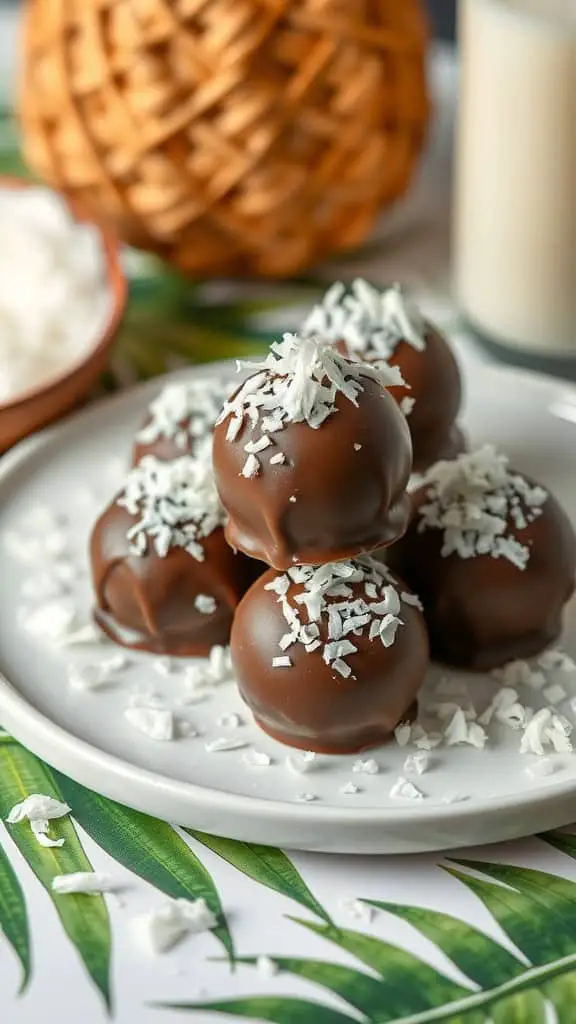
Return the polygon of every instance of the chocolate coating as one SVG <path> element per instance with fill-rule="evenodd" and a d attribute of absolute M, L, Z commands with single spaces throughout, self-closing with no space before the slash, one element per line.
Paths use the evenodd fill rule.
<path fill-rule="evenodd" d="M 561 632 L 563 607 L 573 593 L 576 567 L 576 543 L 571 523 L 556 499 L 551 494 L 543 507 L 543 513 L 524 529 L 515 531 L 510 521 L 509 528 L 531 552 L 526 568 L 520 569 L 505 558 L 495 558 L 489 554 L 464 559 L 454 553 L 445 557 L 441 556 L 442 532 L 436 528 L 419 532 L 418 510 L 426 498 L 426 488 L 420 488 L 413 496 L 415 515 L 404 538 L 387 552 L 387 563 L 420 595 L 429 632 L 432 657 L 449 665 L 476 670 L 487 670 L 503 665 L 509 661 L 533 656 L 558 639 Z"/>
<path fill-rule="evenodd" d="M 181 547 L 172 547 L 165 557 L 159 557 L 150 545 L 147 554 L 139 556 L 131 551 L 126 534 L 137 518 L 113 502 L 99 518 L 92 533 L 90 549 L 93 581 L 96 598 L 94 617 L 104 631 L 122 646 L 180 656 L 207 655 L 213 645 L 228 643 L 234 610 L 246 590 L 264 567 L 232 551 L 225 539 L 223 530 L 220 526 L 201 541 L 206 558 L 200 562 Z M 195 598 L 201 594 L 216 599 L 216 610 L 209 614 L 201 613 L 195 606 Z"/>
<path fill-rule="evenodd" d="M 398 628 L 394 643 L 387 648 L 379 641 L 370 641 L 367 634 L 352 637 L 358 652 L 347 657 L 353 675 L 344 678 L 323 661 L 321 647 L 307 654 L 303 644 L 294 644 L 288 650 L 292 667 L 272 668 L 272 657 L 281 653 L 278 645 L 288 626 L 275 594 L 264 587 L 278 574 L 269 569 L 249 590 L 236 610 L 231 637 L 231 654 L 241 695 L 254 714 L 256 722 L 275 739 L 294 747 L 326 753 L 352 753 L 379 744 L 388 739 L 397 725 L 412 716 L 414 703 L 429 664 L 428 641 L 423 616 L 415 606 L 402 603 L 402 626 Z M 292 583 L 287 596 L 291 603 L 303 587 Z M 325 615 L 320 625 L 320 640 L 327 641 L 327 619 Z M 363 595 L 363 585 L 354 584 L 354 597 Z"/>
<path fill-rule="evenodd" d="M 215 427 L 213 458 L 218 493 L 230 519 L 225 530 L 228 541 L 234 547 L 282 571 L 295 563 L 316 564 L 347 558 L 393 542 L 406 530 L 410 504 L 405 491 L 411 468 L 411 443 L 406 421 L 388 392 L 373 380 L 365 379 L 356 407 L 340 391 L 335 398 L 336 411 L 315 430 L 306 423 L 291 423 L 273 435 L 274 445 L 261 453 L 261 471 L 250 480 L 240 475 L 246 460 L 245 444 L 258 436 L 246 417 L 235 441 L 226 440 L 227 419 Z M 280 451 L 286 456 L 285 464 L 271 466 L 269 458 Z"/>
<path fill-rule="evenodd" d="M 461 406 L 462 390 L 460 371 L 450 346 L 442 333 L 431 322 L 425 322 L 425 349 L 419 350 L 404 339 L 398 343 L 388 361 L 390 366 L 398 366 L 408 387 L 391 387 L 390 392 L 399 405 L 405 397 L 414 400 L 415 404 L 407 419 L 413 446 L 413 472 L 421 472 L 440 459 L 452 458 L 466 450 L 466 442 L 462 433 L 455 423 Z M 338 347 L 346 355 L 352 358 L 345 345 L 341 342 Z M 378 358 L 364 357 L 364 361 L 378 363 Z"/>

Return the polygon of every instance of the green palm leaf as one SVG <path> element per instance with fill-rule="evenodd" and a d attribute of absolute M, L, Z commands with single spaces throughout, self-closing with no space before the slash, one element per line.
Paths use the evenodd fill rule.
<path fill-rule="evenodd" d="M 556 1013 L 557 1024 L 573 1024 L 574 1020 L 576 1003 L 576 971 L 565 974 L 557 977 L 543 985 L 542 989 L 543 993 L 553 1005 Z"/>
<path fill-rule="evenodd" d="M 19 959 L 22 970 L 20 993 L 24 992 L 30 977 L 30 945 L 27 912 L 23 893 L 20 884 L 4 850 L 0 844 L 0 934 L 4 935 Z"/>
<path fill-rule="evenodd" d="M 264 996 L 262 997 L 248 997 L 224 1001 L 205 1003 L 154 1004 L 159 1007 L 172 1010 L 193 1011 L 197 1010 L 217 1012 L 231 1016 L 274 1022 L 274 1024 L 355 1024 L 354 1019 L 336 1010 L 320 1004 L 297 998 L 285 997 Z"/>
<path fill-rule="evenodd" d="M 423 908 L 406 906 L 374 900 L 362 900 L 366 904 L 388 912 L 411 924 L 423 935 L 431 941 L 466 975 L 484 989 L 501 984 L 522 973 L 525 969 L 523 964 L 507 950 L 481 931 L 459 919 L 443 913 Z"/>
<path fill-rule="evenodd" d="M 291 918 L 311 931 L 332 942 L 377 972 L 384 983 L 385 1004 L 379 1017 L 379 1022 L 392 1021 L 458 1000 L 470 994 L 470 990 L 451 981 L 409 952 L 374 937 L 357 932 Z"/>
<path fill-rule="evenodd" d="M 546 1024 L 546 1013 L 545 1002 L 540 992 L 532 991 L 521 992 L 501 1001 L 492 1006 L 490 1012 L 493 1024 Z"/>
<path fill-rule="evenodd" d="M 68 895 L 62 896 L 53 893 L 51 887 L 54 876 L 79 871 L 92 871 L 92 866 L 84 852 L 72 821 L 63 818 L 54 824 L 53 831 L 66 840 L 62 848 L 44 848 L 38 844 L 27 824 L 6 826 L 11 838 L 50 897 L 66 933 L 75 947 L 90 975 L 110 1009 L 110 960 L 111 942 L 109 916 L 103 896 Z M 13 805 L 32 793 L 44 793 L 65 801 L 65 797 L 53 772 L 30 753 L 13 741 L 0 744 L 0 775 L 2 779 L 0 790 L 0 817 L 5 819 Z"/>
<path fill-rule="evenodd" d="M 492 888 L 490 895 L 492 904 L 488 907 L 499 922 L 504 926 L 498 915 L 503 913 L 502 904 L 510 908 L 504 914 L 507 923 L 505 930 L 533 964 L 542 964 L 576 953 L 576 886 L 571 882 L 549 873 L 504 865 L 466 860 L 456 862 L 462 866 L 479 872 L 503 884 Z M 518 892 L 522 903 L 522 921 L 518 920 L 520 904 L 517 897 Z M 470 877 L 466 876 L 466 884 L 470 884 Z M 509 913 L 515 907 L 515 913 Z"/>
<path fill-rule="evenodd" d="M 274 957 L 273 960 L 281 971 L 297 976 L 322 986 L 333 993 L 339 995 L 343 1000 L 375 1022 L 390 1020 L 386 1015 L 382 1016 L 382 1008 L 387 996 L 386 988 L 381 981 L 351 968 L 318 960 L 280 957 Z M 241 957 L 236 961 L 241 964 L 256 965 L 257 957 Z"/>
<path fill-rule="evenodd" d="M 187 844 L 170 825 L 137 811 L 130 809 L 92 792 L 62 775 L 55 773 L 64 798 L 73 809 L 74 816 L 95 842 L 117 861 L 170 897 L 192 899 L 203 898 L 221 923 L 214 931 L 227 953 L 230 961 L 234 961 L 234 946 L 217 890 L 210 875 Z"/>
<path fill-rule="evenodd" d="M 331 920 L 327 912 L 316 899 L 289 858 L 281 851 L 275 848 L 224 839 L 191 829 L 184 829 L 188 834 L 252 880 L 295 901 L 325 921 L 330 924 Z"/>
<path fill-rule="evenodd" d="M 561 852 L 566 854 L 576 860 L 576 835 L 559 831 L 551 831 L 539 835 L 539 838 Z"/>

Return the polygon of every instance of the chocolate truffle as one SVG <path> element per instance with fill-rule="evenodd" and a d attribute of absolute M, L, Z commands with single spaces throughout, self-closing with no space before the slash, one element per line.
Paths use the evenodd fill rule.
<path fill-rule="evenodd" d="M 214 432 L 214 469 L 220 497 L 229 517 L 225 535 L 231 545 L 281 571 L 294 564 L 314 564 L 352 556 L 376 547 L 388 545 L 402 534 L 407 524 L 410 504 L 405 492 L 411 466 L 411 443 L 406 421 L 386 389 L 386 383 L 398 380 L 398 373 L 347 360 L 331 347 L 285 334 L 284 341 L 274 344 L 267 358 L 227 402 Z"/>
<path fill-rule="evenodd" d="M 216 377 L 197 377 L 193 379 L 168 384 L 150 403 L 144 422 L 136 434 L 133 455 L 133 465 L 137 465 L 145 455 L 153 455 L 160 460 L 171 460 L 187 454 L 193 454 L 199 443 L 212 434 L 214 425 L 231 390 L 230 380 Z"/>
<path fill-rule="evenodd" d="M 404 386 L 393 387 L 391 393 L 406 415 L 412 439 L 414 471 L 420 472 L 439 459 L 454 457 L 465 449 L 463 435 L 455 422 L 461 405 L 461 380 L 458 367 L 447 340 L 430 322 L 426 321 L 397 285 L 380 292 L 365 281 L 356 279 L 347 292 L 344 285 L 337 283 L 331 287 L 321 303 L 313 308 L 303 326 L 303 334 L 315 335 L 335 345 L 347 356 L 377 365 L 384 364 L 398 368 L 405 382 Z"/>
<path fill-rule="evenodd" d="M 184 456 L 172 462 L 162 462 L 148 455 L 129 474 L 123 491 L 97 521 L 91 539 L 91 565 L 96 598 L 95 619 L 104 631 L 122 645 L 176 656 L 207 655 L 213 645 L 228 643 L 234 610 L 243 594 L 264 567 L 241 555 L 234 553 L 225 540 L 223 528 L 224 514 L 218 498 L 211 470 L 209 442 L 199 457 Z"/>
<path fill-rule="evenodd" d="M 474 453 L 432 466 L 413 496 L 415 515 L 404 538 L 388 552 L 388 562 L 421 596 L 430 636 L 432 656 L 450 665 L 483 671 L 534 655 L 558 638 L 561 631 L 563 607 L 573 593 L 576 562 L 576 543 L 571 523 L 555 498 L 539 485 L 508 467 L 508 460 L 488 445 Z"/>
<path fill-rule="evenodd" d="M 344 754 L 377 745 L 389 738 L 396 726 L 414 714 L 414 704 L 429 663 L 427 634 L 418 599 L 382 566 L 366 555 L 355 560 L 316 566 L 296 566 L 283 573 L 269 570 L 250 588 L 237 609 L 231 635 L 231 655 L 240 691 L 259 725 L 274 738 L 289 745 L 318 752 Z"/>

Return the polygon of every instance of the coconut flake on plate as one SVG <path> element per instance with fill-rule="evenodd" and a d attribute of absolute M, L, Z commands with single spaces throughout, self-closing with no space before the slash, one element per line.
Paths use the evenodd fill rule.
<path fill-rule="evenodd" d="M 205 743 L 205 749 L 207 753 L 212 753 L 225 752 L 237 750 L 244 748 L 248 746 L 248 740 L 236 739 L 229 737 L 218 737 Z"/>
<path fill-rule="evenodd" d="M 357 759 L 352 766 L 352 772 L 361 774 L 374 775 L 378 774 L 380 770 L 378 763 L 372 758 L 364 760 L 362 759 Z"/>
<path fill-rule="evenodd" d="M 300 775 L 310 772 L 317 765 L 318 756 L 315 752 L 309 751 L 296 751 L 286 756 L 286 766 L 292 773 Z"/>
<path fill-rule="evenodd" d="M 125 718 L 133 728 L 150 739 L 160 742 L 169 742 L 174 740 L 176 735 L 174 713 L 166 707 L 160 708 L 148 706 L 125 707 L 124 714 Z"/>
<path fill-rule="evenodd" d="M 399 776 L 390 790 L 390 797 L 396 799 L 414 801 L 418 801 L 423 799 L 424 795 L 412 782 L 401 776 Z"/>

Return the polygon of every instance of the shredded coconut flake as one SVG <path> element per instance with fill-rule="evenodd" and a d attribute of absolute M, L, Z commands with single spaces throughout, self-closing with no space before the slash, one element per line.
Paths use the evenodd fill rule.
<path fill-rule="evenodd" d="M 266 753 L 252 749 L 245 751 L 242 758 L 243 762 L 247 767 L 262 768 L 268 768 L 272 763 L 272 758 Z"/>
<path fill-rule="evenodd" d="M 218 718 L 217 721 L 218 726 L 225 728 L 237 728 L 242 725 L 242 721 L 239 715 L 235 713 L 225 713 Z"/>
<path fill-rule="evenodd" d="M 138 556 L 146 555 L 151 544 L 158 557 L 164 558 L 172 547 L 181 547 L 199 561 L 204 561 L 203 539 L 224 523 L 224 512 L 217 493 L 212 466 L 211 438 L 206 438 L 198 447 L 194 456 L 186 455 L 169 462 L 163 462 L 150 455 L 145 456 L 129 473 L 117 503 L 137 519 L 129 529 L 127 535 L 131 551 Z"/>
<path fill-rule="evenodd" d="M 535 754 L 541 756 L 545 755 L 545 746 L 550 745 L 557 753 L 568 753 L 572 751 L 573 747 L 570 737 L 572 725 L 567 719 L 554 713 L 550 708 L 543 708 L 535 713 L 525 727 L 520 744 L 520 753 L 527 754 Z"/>
<path fill-rule="evenodd" d="M 399 370 L 384 364 L 380 367 L 349 361 L 321 339 L 285 334 L 282 341 L 273 343 L 265 360 L 259 363 L 247 364 L 254 372 L 225 404 L 217 423 L 228 422 L 226 437 L 231 442 L 237 438 L 246 422 L 250 424 L 251 434 L 248 442 L 252 447 L 241 473 L 250 479 L 260 471 L 261 466 L 253 451 L 260 446 L 262 437 L 273 438 L 290 423 L 304 422 L 315 430 L 336 411 L 336 397 L 341 394 L 356 406 L 366 380 L 375 381 L 383 387 L 404 383 Z"/>
<path fill-rule="evenodd" d="M 99 894 L 113 891 L 117 886 L 108 875 L 95 872 L 75 872 L 56 876 L 52 879 L 52 891 L 61 895 L 76 894 Z"/>
<path fill-rule="evenodd" d="M 227 752 L 244 748 L 249 745 L 247 741 L 230 737 L 219 737 L 209 741 L 204 745 L 207 753 Z"/>
<path fill-rule="evenodd" d="M 308 803 L 316 801 L 318 799 L 317 795 L 307 792 L 303 792 L 296 795 L 295 801 L 299 803 Z"/>
<path fill-rule="evenodd" d="M 390 790 L 390 797 L 397 799 L 414 801 L 423 799 L 424 794 L 411 782 L 400 775 Z"/>
<path fill-rule="evenodd" d="M 343 341 L 351 355 L 358 356 L 371 360 L 386 361 L 391 357 L 400 341 L 405 341 L 418 351 L 423 351 L 426 345 L 426 326 L 419 312 L 397 284 L 380 292 L 363 279 L 356 279 L 348 290 L 340 282 L 332 285 L 321 302 L 314 307 L 304 322 L 302 329 L 304 335 L 316 335 L 333 344 Z"/>
<path fill-rule="evenodd" d="M 553 761 L 549 758 L 545 757 L 541 757 L 541 758 L 527 766 L 525 772 L 532 777 L 537 778 L 546 777 L 551 775 L 556 771 L 556 767 Z"/>
<path fill-rule="evenodd" d="M 339 792 L 345 795 L 355 795 L 362 791 L 359 786 L 350 781 L 340 787 Z"/>
<path fill-rule="evenodd" d="M 507 664 L 499 669 L 495 669 L 492 674 L 498 680 L 504 685 L 512 688 L 522 685 L 527 685 L 532 689 L 537 691 L 542 690 L 546 683 L 546 676 L 539 670 L 533 668 L 528 662 L 521 660 L 517 660 Z"/>
<path fill-rule="evenodd" d="M 568 655 L 564 652 L 556 649 L 552 649 L 544 652 L 538 659 L 539 666 L 546 671 L 576 672 L 576 662 Z"/>
<path fill-rule="evenodd" d="M 55 641 L 61 641 L 72 633 L 77 623 L 77 614 L 75 609 L 64 603 L 57 601 L 51 601 L 38 606 L 32 611 L 23 614 L 23 626 L 28 632 L 37 637 Z"/>
<path fill-rule="evenodd" d="M 429 756 L 427 752 L 422 750 L 412 754 L 408 755 L 404 763 L 403 769 L 406 774 L 415 774 L 422 775 L 428 770 L 429 764 Z"/>
<path fill-rule="evenodd" d="M 434 529 L 443 532 L 442 557 L 454 554 L 465 560 L 486 554 L 494 558 L 504 558 L 521 570 L 525 569 L 530 555 L 529 548 L 515 536 L 540 516 L 548 495 L 543 488 L 530 484 L 521 474 L 510 472 L 507 458 L 488 445 L 470 454 L 461 455 L 455 460 L 438 462 L 424 474 L 422 486 L 426 488 L 426 501 L 419 507 L 418 532 Z M 522 522 L 519 521 L 516 509 L 522 509 Z"/>
<path fill-rule="evenodd" d="M 307 773 L 313 769 L 317 762 L 317 753 L 309 751 L 294 752 L 286 757 L 286 767 L 292 772 L 299 775 Z"/>
<path fill-rule="evenodd" d="M 150 404 L 148 412 L 148 420 L 135 436 L 139 444 L 150 445 L 161 439 L 171 440 L 183 452 L 192 448 L 201 439 L 211 434 L 215 423 L 221 411 L 223 403 L 230 391 L 230 383 L 222 379 L 205 377 L 200 377 L 191 381 L 173 383 L 166 386 Z"/>
<path fill-rule="evenodd" d="M 276 962 L 268 956 L 262 955 L 256 959 L 256 967 L 259 973 L 262 977 L 269 978 L 276 976 L 279 972 L 280 968 Z"/>
<path fill-rule="evenodd" d="M 54 839 L 48 836 L 49 822 L 61 818 L 69 814 L 71 809 L 68 805 L 49 796 L 41 794 L 31 794 L 12 808 L 6 820 L 10 824 L 19 824 L 25 820 L 29 821 L 32 832 L 39 845 L 46 847 L 60 847 L 64 845 L 64 838 Z"/>
<path fill-rule="evenodd" d="M 354 898 L 343 898 L 340 902 L 341 908 L 353 918 L 367 925 L 372 922 L 374 915 L 374 909 L 361 900 Z"/>
<path fill-rule="evenodd" d="M 375 775 L 379 773 L 379 764 L 373 759 L 369 759 L 365 760 L 359 759 L 353 763 L 352 770 L 355 773 L 371 775 Z"/>
<path fill-rule="evenodd" d="M 173 899 L 165 903 L 146 917 L 145 924 L 148 937 L 154 953 L 159 954 L 165 953 L 181 941 L 186 935 L 195 934 L 214 929 L 218 922 L 216 917 L 206 904 L 204 899 L 189 901 L 185 899 Z"/>
<path fill-rule="evenodd" d="M 352 675 L 353 669 L 348 660 L 358 651 L 357 638 L 362 636 L 387 648 L 394 643 L 397 630 L 404 625 L 401 616 L 401 598 L 386 567 L 367 555 L 351 561 L 329 563 L 319 566 L 296 566 L 278 574 L 265 586 L 275 594 L 289 629 L 279 642 L 280 650 L 287 650 L 294 644 L 301 644 L 307 653 L 322 646 L 322 660 L 344 679 Z M 288 654 L 273 657 L 272 667 L 287 667 L 290 662 Z M 320 640 L 320 624 L 323 620 L 327 626 L 325 643 Z"/>
<path fill-rule="evenodd" d="M 557 705 L 567 699 L 568 694 L 562 685 L 558 683 L 556 683 L 547 687 L 542 691 L 544 697 L 549 704 L 553 705 Z"/>
<path fill-rule="evenodd" d="M 194 601 L 194 606 L 196 610 L 202 614 L 210 615 L 216 611 L 217 604 L 216 599 L 212 596 L 204 594 L 198 594 Z"/>
<path fill-rule="evenodd" d="M 161 742 L 168 742 L 175 739 L 175 724 L 173 712 L 166 708 L 137 706 L 124 709 L 124 715 L 131 726 L 144 735 L 153 740 Z"/>

